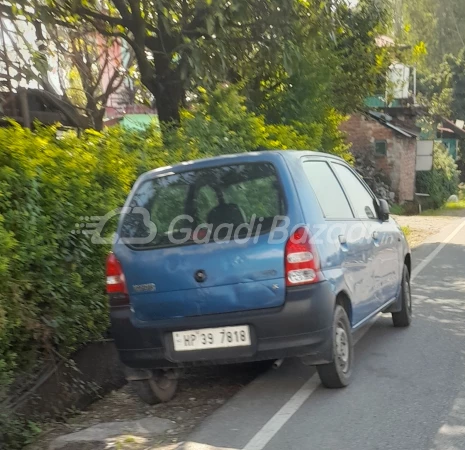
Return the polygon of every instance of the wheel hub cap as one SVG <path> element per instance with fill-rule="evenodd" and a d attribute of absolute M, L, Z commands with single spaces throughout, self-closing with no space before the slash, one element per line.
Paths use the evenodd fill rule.
<path fill-rule="evenodd" d="M 412 299 L 410 290 L 409 286 L 406 286 L 405 291 L 406 298 L 407 302 L 407 307 L 410 314 L 412 311 Z"/>
<path fill-rule="evenodd" d="M 348 371 L 349 366 L 350 350 L 348 337 L 346 332 L 344 328 L 340 325 L 338 325 L 336 331 L 336 353 L 337 361 L 341 369 L 344 373 Z"/>

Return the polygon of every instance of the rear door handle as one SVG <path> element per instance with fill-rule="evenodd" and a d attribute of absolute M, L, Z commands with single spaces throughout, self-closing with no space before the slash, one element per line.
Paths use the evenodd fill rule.
<path fill-rule="evenodd" d="M 376 241 L 378 241 L 379 237 L 379 233 L 376 231 L 374 231 L 372 235 L 373 239 Z"/>

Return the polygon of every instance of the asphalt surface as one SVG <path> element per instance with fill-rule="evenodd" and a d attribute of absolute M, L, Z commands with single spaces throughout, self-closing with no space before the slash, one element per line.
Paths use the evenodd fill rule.
<path fill-rule="evenodd" d="M 182 448 L 186 450 L 210 450 L 223 449 L 268 450 L 373 450 L 382 449 L 405 450 L 465 450 L 465 221 L 459 219 L 413 252 L 414 266 L 418 272 L 412 285 L 414 300 L 414 321 L 409 329 L 394 329 L 390 316 L 380 316 L 359 333 L 357 337 L 355 370 L 352 384 L 344 390 L 327 390 L 321 386 L 313 368 L 304 366 L 297 360 L 286 361 L 280 369 L 268 372 L 250 384 L 206 421 L 189 438 Z"/>

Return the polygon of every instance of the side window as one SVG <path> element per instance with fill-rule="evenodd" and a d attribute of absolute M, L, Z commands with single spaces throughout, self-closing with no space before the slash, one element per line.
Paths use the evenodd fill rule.
<path fill-rule="evenodd" d="M 333 166 L 350 200 L 356 211 L 358 217 L 362 219 L 373 219 L 377 218 L 374 206 L 374 201 L 373 197 L 352 171 L 348 168 L 342 165 L 334 163 Z"/>
<path fill-rule="evenodd" d="M 331 169 L 327 163 L 323 161 L 309 161 L 304 163 L 304 170 L 318 199 L 320 205 L 324 214 L 327 219 L 348 219 L 354 217 L 347 199 L 339 183 Z"/>

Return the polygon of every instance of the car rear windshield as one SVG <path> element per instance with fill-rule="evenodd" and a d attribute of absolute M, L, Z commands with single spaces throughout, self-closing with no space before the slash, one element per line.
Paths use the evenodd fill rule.
<path fill-rule="evenodd" d="M 133 195 L 129 212 L 123 217 L 120 236 L 127 245 L 140 249 L 207 243 L 214 239 L 224 241 L 236 237 L 241 238 L 250 233 L 256 234 L 269 232 L 274 224 L 278 223 L 285 210 L 282 191 L 275 168 L 271 163 L 251 163 L 247 164 L 222 166 L 160 176 L 144 182 Z"/>

